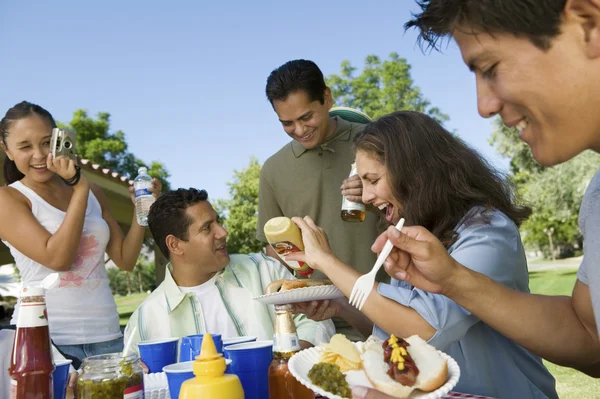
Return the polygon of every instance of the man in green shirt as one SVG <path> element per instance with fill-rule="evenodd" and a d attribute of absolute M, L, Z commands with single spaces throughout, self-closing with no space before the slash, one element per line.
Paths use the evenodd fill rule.
<path fill-rule="evenodd" d="M 349 122 L 339 117 L 330 117 L 329 112 L 333 103 L 330 89 L 326 86 L 322 72 L 314 62 L 305 60 L 294 60 L 286 63 L 273 71 L 267 79 L 266 94 L 284 130 L 293 139 L 267 160 L 262 168 L 260 176 L 257 239 L 267 242 L 263 229 L 266 222 L 273 217 L 284 216 L 288 217 L 309 215 L 326 231 L 335 255 L 362 273 L 369 272 L 377 258 L 370 248 L 377 236 L 378 213 L 367 212 L 366 219 L 361 223 L 346 223 L 341 217 L 342 194 L 355 201 L 360 201 L 361 185 L 358 176 L 347 179 L 354 161 L 353 138 L 364 128 L 363 124 Z M 355 339 L 362 339 L 361 335 L 354 332 L 336 321 L 336 329 Z M 277 256 L 268 244 L 266 248 L 268 256 Z M 323 278 L 322 274 L 315 272 L 311 278 Z"/>

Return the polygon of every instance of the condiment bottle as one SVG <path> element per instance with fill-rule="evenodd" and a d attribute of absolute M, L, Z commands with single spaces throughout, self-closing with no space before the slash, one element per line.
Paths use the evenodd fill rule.
<path fill-rule="evenodd" d="M 218 353 L 214 344 L 211 334 L 207 333 L 203 337 L 201 351 L 199 355 L 194 362 L 193 369 L 195 377 L 183 382 L 178 399 L 214 398 L 225 399 L 244 399 L 244 392 L 240 381 L 237 375 L 225 374 L 226 364 L 222 354 Z"/>
<path fill-rule="evenodd" d="M 341 213 L 341 217 L 344 221 L 349 222 L 359 223 L 364 221 L 366 217 L 365 205 L 361 202 L 354 202 L 350 201 L 344 196 L 343 196 Z M 353 162 L 349 176 L 350 177 L 357 174 L 356 164 Z"/>
<path fill-rule="evenodd" d="M 53 399 L 53 384 L 52 375 L 54 367 L 45 300 L 45 289 L 40 287 L 26 287 L 22 289 L 14 341 L 9 372 L 11 379 L 10 399 Z"/>
<path fill-rule="evenodd" d="M 269 220 L 264 227 L 264 232 L 267 239 L 272 248 L 285 263 L 294 270 L 295 273 L 303 277 L 310 277 L 314 270 L 306 263 L 302 262 L 286 260 L 286 256 L 291 253 L 304 251 L 304 246 L 301 231 L 293 221 L 287 217 L 276 217 Z"/>
<path fill-rule="evenodd" d="M 273 360 L 269 368 L 269 399 L 314 399 L 314 393 L 295 379 L 288 369 L 288 362 L 293 355 L 301 350 L 292 314 L 292 306 L 288 304 L 286 305 L 275 305 L 276 320 L 275 321 L 275 330 L 273 344 Z"/>

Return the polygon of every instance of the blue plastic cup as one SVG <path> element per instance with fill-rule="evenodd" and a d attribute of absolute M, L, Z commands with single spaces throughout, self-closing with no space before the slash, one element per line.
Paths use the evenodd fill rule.
<path fill-rule="evenodd" d="M 203 334 L 196 335 L 192 335 L 181 338 L 179 362 L 185 362 L 193 360 L 199 355 L 201 350 L 202 344 Z M 216 350 L 220 353 L 223 353 L 223 345 L 222 340 L 220 334 L 211 334 L 215 345 Z"/>
<path fill-rule="evenodd" d="M 72 360 L 65 359 L 61 360 L 55 360 L 55 369 L 53 372 L 54 399 L 65 399 L 66 395 L 67 388 L 69 376 L 69 371 Z"/>
<path fill-rule="evenodd" d="M 227 346 L 237 344 L 251 342 L 253 342 L 257 340 L 257 336 L 240 336 L 238 337 L 223 338 L 222 340 L 224 349 Z"/>
<path fill-rule="evenodd" d="M 179 339 L 177 338 L 168 338 L 166 339 L 158 339 L 139 342 L 138 345 L 141 360 L 145 363 L 148 368 L 150 373 L 162 372 L 163 367 L 173 364 L 177 362 L 177 351 Z"/>
<path fill-rule="evenodd" d="M 169 391 L 171 398 L 175 399 L 179 398 L 179 393 L 183 382 L 189 379 L 194 378 L 193 367 L 194 361 L 187 361 L 173 364 L 166 366 L 162 369 L 165 373 L 167 378 L 168 383 Z"/>
<path fill-rule="evenodd" d="M 232 362 L 227 369 L 228 373 L 235 374 L 239 377 L 245 394 L 245 399 L 263 399 L 269 397 L 268 384 L 268 370 L 273 358 L 272 351 L 273 341 L 258 341 L 226 346 L 224 350 L 225 357 L 232 360 Z"/>

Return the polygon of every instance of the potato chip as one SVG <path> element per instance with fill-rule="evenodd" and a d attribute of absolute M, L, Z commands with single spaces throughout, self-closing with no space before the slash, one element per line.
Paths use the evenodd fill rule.
<path fill-rule="evenodd" d="M 347 359 L 351 362 L 356 364 L 361 362 L 360 354 L 355 345 L 342 334 L 336 334 L 331 338 L 328 349 L 337 354 Z"/>

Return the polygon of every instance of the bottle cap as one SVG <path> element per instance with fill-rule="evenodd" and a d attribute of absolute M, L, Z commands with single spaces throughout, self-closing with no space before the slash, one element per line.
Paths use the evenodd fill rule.
<path fill-rule="evenodd" d="M 143 166 L 138 168 L 138 174 L 147 174 L 147 167 Z"/>
<path fill-rule="evenodd" d="M 21 295 L 23 297 L 44 296 L 45 296 L 45 289 L 42 287 L 30 286 L 29 286 L 22 288 Z"/>
<path fill-rule="evenodd" d="M 203 335 L 201 351 L 199 355 L 194 362 L 193 368 L 195 376 L 217 377 L 222 376 L 226 369 L 226 363 L 222 354 L 217 352 L 212 336 L 209 332 Z"/>

